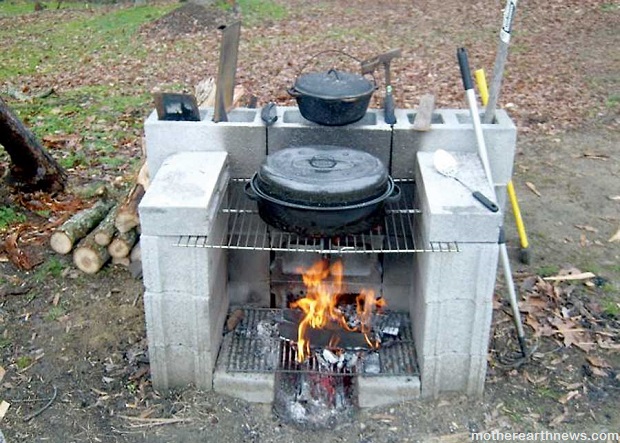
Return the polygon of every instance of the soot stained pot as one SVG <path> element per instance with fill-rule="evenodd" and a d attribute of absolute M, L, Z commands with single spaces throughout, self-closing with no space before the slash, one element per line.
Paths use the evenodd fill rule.
<path fill-rule="evenodd" d="M 306 236 L 330 237 L 365 232 L 379 224 L 384 217 L 385 202 L 396 201 L 400 196 L 400 191 L 388 174 L 387 169 L 379 159 L 363 151 L 326 145 L 287 148 L 268 156 L 246 187 L 246 194 L 258 203 L 259 214 L 265 222 L 282 230 Z"/>
<path fill-rule="evenodd" d="M 376 85 L 361 75 L 331 69 L 326 72 L 316 72 L 303 74 L 297 78 L 292 88 L 288 91 L 291 96 L 295 97 L 301 114 L 306 119 L 322 125 L 339 126 L 353 123 L 361 119 L 365 114 Z"/>

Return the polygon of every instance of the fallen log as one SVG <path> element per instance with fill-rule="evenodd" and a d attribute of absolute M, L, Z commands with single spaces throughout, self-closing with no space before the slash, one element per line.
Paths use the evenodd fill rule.
<path fill-rule="evenodd" d="M 108 247 L 108 251 L 111 256 L 115 258 L 120 258 L 127 257 L 131 251 L 134 244 L 135 244 L 138 237 L 137 231 L 135 229 L 131 229 L 131 230 L 123 233 L 117 232 Z"/>
<path fill-rule="evenodd" d="M 114 205 L 110 210 L 106 216 L 95 229 L 94 238 L 96 243 L 102 246 L 108 246 L 112 242 L 116 229 L 115 225 L 116 217 L 118 209 L 118 205 Z"/>
<path fill-rule="evenodd" d="M 10 109 L 2 98 L 0 98 L 0 145 L 3 145 L 11 160 L 11 164 L 7 180 L 10 186 L 25 192 L 40 190 L 51 192 L 63 191 L 68 176 L 64 170 L 51 155 L 46 152 L 35 136 L 19 119 Z"/>
<path fill-rule="evenodd" d="M 73 260 L 75 265 L 82 271 L 88 274 L 96 274 L 110 258 L 108 250 L 105 246 L 98 245 L 94 239 L 94 233 L 91 232 L 79 242 L 73 253 Z"/>
<path fill-rule="evenodd" d="M 52 249 L 58 253 L 63 254 L 69 253 L 76 242 L 90 232 L 102 221 L 109 211 L 113 204 L 104 200 L 100 200 L 92 206 L 75 214 L 55 231 L 50 238 L 50 242 Z"/>

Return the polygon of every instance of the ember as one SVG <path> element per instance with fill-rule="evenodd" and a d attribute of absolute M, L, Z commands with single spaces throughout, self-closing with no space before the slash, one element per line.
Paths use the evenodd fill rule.
<path fill-rule="evenodd" d="M 373 290 L 363 289 L 355 297 L 354 305 L 345 303 L 347 296 L 343 279 L 343 264 L 340 260 L 330 264 L 327 259 L 321 259 L 303 272 L 302 277 L 307 290 L 306 296 L 291 303 L 291 308 L 300 308 L 304 315 L 298 325 L 297 338 L 298 351 L 297 356 L 298 363 L 305 361 L 310 352 L 311 341 L 309 337 L 309 329 L 322 330 L 335 330 L 340 327 L 347 331 L 362 333 L 366 342 L 370 348 L 378 348 L 381 342 L 372 335 L 372 317 L 375 310 L 385 307 L 385 301 L 381 298 L 377 298 Z M 337 349 L 340 335 L 333 333 L 327 348 L 332 349 Z"/>

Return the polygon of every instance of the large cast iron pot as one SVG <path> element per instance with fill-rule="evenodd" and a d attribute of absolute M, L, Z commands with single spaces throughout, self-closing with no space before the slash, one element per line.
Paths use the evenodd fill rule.
<path fill-rule="evenodd" d="M 301 114 L 306 119 L 322 125 L 337 126 L 353 123 L 361 119 L 366 113 L 372 94 L 376 88 L 375 84 L 361 75 L 331 69 L 326 72 L 316 72 L 300 75 L 296 80 L 293 87 L 288 91 L 291 96 L 295 97 Z"/>
<path fill-rule="evenodd" d="M 381 222 L 385 214 L 385 202 L 398 200 L 401 192 L 389 176 L 386 168 L 379 159 L 362 151 L 334 146 L 320 145 L 288 148 L 268 156 L 246 187 L 246 194 L 258 203 L 259 214 L 265 222 L 282 230 L 296 233 L 305 236 L 329 237 L 366 232 Z"/>

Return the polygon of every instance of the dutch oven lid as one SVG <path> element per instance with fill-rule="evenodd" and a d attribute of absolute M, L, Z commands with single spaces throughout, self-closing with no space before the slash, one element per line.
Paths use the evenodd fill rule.
<path fill-rule="evenodd" d="M 267 156 L 256 175 L 255 185 L 264 193 L 272 197 L 286 202 L 312 206 L 339 206 L 366 202 L 385 193 L 389 186 L 388 170 L 378 158 L 363 151 L 326 145 L 315 145 L 287 148 Z"/>
<path fill-rule="evenodd" d="M 370 94 L 374 91 L 375 86 L 372 82 L 360 75 L 352 73 L 331 69 L 326 72 L 316 72 L 303 74 L 296 79 L 294 89 L 298 92 L 305 95 L 326 99 L 336 99 L 355 98 Z"/>

